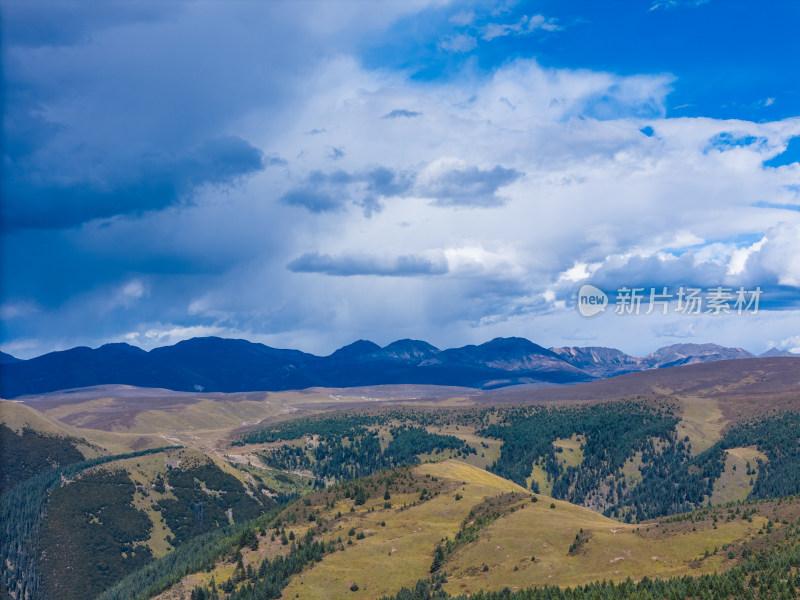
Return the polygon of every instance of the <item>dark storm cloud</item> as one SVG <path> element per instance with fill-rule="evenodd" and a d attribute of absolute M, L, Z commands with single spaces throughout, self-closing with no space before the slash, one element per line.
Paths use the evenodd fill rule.
<path fill-rule="evenodd" d="M 408 172 L 396 171 L 383 166 L 378 166 L 351 173 L 343 170 L 338 170 L 326 173 L 318 170 L 312 171 L 301 185 L 292 189 L 281 197 L 282 202 L 289 205 L 303 207 L 313 213 L 330 212 L 340 210 L 350 201 L 361 207 L 367 217 L 382 209 L 380 198 L 398 196 L 408 191 L 414 183 L 414 175 Z"/>
<path fill-rule="evenodd" d="M 237 117 L 257 107 L 279 114 L 312 67 L 304 52 L 314 55 L 313 43 L 300 52 L 290 42 L 303 17 L 281 3 L 235 3 L 222 12 L 205 3 L 151 3 L 63 1 L 51 2 L 32 0 L 28 2 L 4 2 L 1 22 L 3 37 L 3 229 L 71 227 L 93 219 L 157 210 L 190 200 L 200 186 L 229 186 L 267 166 L 283 164 L 273 151 L 267 159 L 232 126 Z M 260 55 L 258 60 L 242 60 L 243 53 Z"/>
<path fill-rule="evenodd" d="M 264 158 L 264 166 L 287 166 L 288 162 L 284 159 L 276 155 L 272 155 Z"/>
<path fill-rule="evenodd" d="M 3 182 L 2 224 L 6 231 L 25 228 L 61 228 L 74 226 L 94 219 L 161 209 L 190 199 L 194 191 L 204 185 L 227 186 L 264 168 L 263 154 L 248 142 L 238 137 L 222 137 L 209 140 L 180 154 L 155 153 L 138 156 L 135 163 L 105 170 L 98 169 L 93 177 L 64 182 L 37 171 L 26 171 L 24 162 L 11 165 Z"/>
<path fill-rule="evenodd" d="M 434 204 L 441 206 L 470 207 L 493 207 L 502 205 L 504 200 L 496 195 L 498 189 L 519 179 L 524 174 L 516 170 L 504 168 L 498 165 L 489 170 L 482 170 L 475 166 L 462 169 L 454 169 L 438 175 L 424 186 L 422 190 L 423 194 L 434 198 Z"/>
<path fill-rule="evenodd" d="M 387 260 L 382 260 L 368 254 L 348 255 L 333 257 L 328 254 L 320 254 L 315 252 L 305 254 L 291 261 L 286 267 L 291 271 L 297 273 L 319 273 L 334 276 L 349 276 L 368 275 L 398 277 L 405 277 L 425 275 L 441 275 L 448 273 L 448 267 L 445 260 L 435 262 L 424 257 L 412 255 L 406 255 Z"/>
<path fill-rule="evenodd" d="M 343 209 L 349 201 L 361 206 L 366 217 L 382 209 L 381 199 L 400 196 L 412 190 L 417 178 L 414 172 L 394 170 L 384 166 L 378 166 L 351 173 L 341 170 L 328 172 L 312 171 L 301 185 L 294 188 L 282 196 L 281 201 L 290 205 L 303 207 L 313 213 L 330 212 Z M 438 174 L 415 191 L 435 199 L 434 204 L 441 206 L 474 207 L 491 207 L 503 204 L 503 199 L 497 196 L 498 189 L 519 179 L 524 174 L 516 170 L 497 166 L 489 170 L 482 170 L 476 167 L 454 169 Z"/>
<path fill-rule="evenodd" d="M 359 177 L 367 183 L 368 190 L 376 194 L 386 196 L 393 196 L 400 195 L 408 191 L 414 183 L 414 175 L 407 172 L 400 172 L 384 167 L 376 167 L 363 172 Z"/>
<path fill-rule="evenodd" d="M 312 187 L 306 187 L 296 188 L 288 192 L 281 197 L 281 201 L 288 205 L 302 207 L 313 213 L 331 212 L 340 210 L 344 207 L 345 201 L 341 196 L 335 197 Z"/>
<path fill-rule="evenodd" d="M 15 45 L 31 47 L 44 46 L 67 46 L 89 41 L 93 32 L 111 27 L 139 23 L 153 22 L 179 10 L 180 3 L 127 2 L 123 3 L 93 2 L 62 0 L 58 2 L 35 0 L 3 2 L 3 20 L 6 24 L 2 29 L 6 43 Z"/>
<path fill-rule="evenodd" d="M 413 118 L 421 115 L 422 113 L 417 111 L 413 111 L 405 109 L 395 109 L 390 112 L 382 117 L 382 119 L 408 118 Z"/>
<path fill-rule="evenodd" d="M 339 160 L 344 158 L 345 154 L 344 149 L 335 147 L 329 147 L 329 157 L 333 160 Z"/>

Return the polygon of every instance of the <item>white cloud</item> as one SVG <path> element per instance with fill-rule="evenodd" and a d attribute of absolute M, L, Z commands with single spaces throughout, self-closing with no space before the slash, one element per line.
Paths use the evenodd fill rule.
<path fill-rule="evenodd" d="M 466 26 L 471 24 L 475 19 L 475 15 L 474 11 L 462 11 L 457 13 L 450 17 L 450 21 L 456 25 L 461 26 Z"/>
<path fill-rule="evenodd" d="M 216 336 L 237 337 L 242 337 L 229 329 L 221 326 L 192 326 L 188 327 L 156 323 L 158 324 L 150 324 L 148 328 L 140 331 L 132 331 L 120 336 L 119 340 L 148 350 L 156 347 L 174 344 L 178 342 L 196 337 Z"/>
<path fill-rule="evenodd" d="M 115 291 L 108 296 L 108 301 L 104 309 L 107 311 L 118 307 L 131 308 L 149 293 L 146 285 L 142 280 L 138 279 L 132 279 L 117 287 Z"/>
<path fill-rule="evenodd" d="M 600 266 L 599 264 L 591 265 L 581 262 L 576 261 L 572 267 L 561 273 L 558 277 L 558 281 L 565 281 L 573 283 L 579 282 L 588 279 L 595 270 Z M 550 291 L 547 297 L 555 299 L 552 291 Z"/>
<path fill-rule="evenodd" d="M 744 270 L 755 280 L 760 278 L 775 281 L 780 285 L 800 288 L 800 221 L 793 223 L 782 222 L 769 229 L 759 246 L 749 254 L 746 260 Z"/>
<path fill-rule="evenodd" d="M 467 34 L 458 34 L 447 38 L 439 43 L 439 47 L 449 52 L 460 53 L 468 52 L 477 47 L 477 40 L 473 37 Z"/>
<path fill-rule="evenodd" d="M 800 354 L 800 335 L 793 335 L 782 340 L 777 346 L 781 349 L 787 350 L 796 354 Z"/>
<path fill-rule="evenodd" d="M 696 7 L 701 6 L 709 2 L 711 0 L 654 0 L 654 1 L 649 10 L 651 11 L 661 9 L 668 9 L 682 7 Z"/>
<path fill-rule="evenodd" d="M 525 15 L 519 21 L 510 24 L 498 23 L 490 23 L 484 26 L 482 30 L 482 36 L 484 40 L 490 41 L 499 37 L 503 37 L 511 35 L 528 35 L 538 30 L 550 32 L 559 30 L 561 28 L 555 19 L 549 19 L 540 14 L 529 16 Z"/>
<path fill-rule="evenodd" d="M 767 239 L 763 238 L 749 246 L 733 250 L 730 255 L 730 259 L 728 263 L 728 275 L 741 275 L 745 270 L 749 257 L 754 254 L 760 251 Z"/>
<path fill-rule="evenodd" d="M 28 318 L 37 314 L 41 310 L 33 301 L 21 301 L 19 302 L 7 302 L 0 305 L 0 319 L 5 320 Z"/>
<path fill-rule="evenodd" d="M 576 317 L 565 300 L 570 286 L 587 275 L 611 282 L 650 275 L 660 277 L 664 285 L 698 278 L 708 282 L 757 280 L 758 248 L 716 240 L 765 234 L 785 212 L 755 207 L 757 201 L 785 195 L 786 176 L 760 167 L 767 150 L 757 144 L 726 152 L 703 153 L 710 138 L 732 129 L 768 140 L 767 147 L 778 147 L 798 128 L 798 122 L 754 123 L 664 118 L 662 108 L 671 80 L 670 76 L 623 77 L 605 73 L 546 69 L 531 61 L 514 60 L 485 79 L 468 76 L 446 84 L 406 82 L 401 75 L 368 72 L 345 56 L 323 62 L 304 93 L 307 97 L 281 130 L 260 128 L 257 115 L 240 124 L 263 151 L 290 157 L 285 169 L 264 171 L 237 192 L 191 210 L 214 214 L 217 227 L 232 220 L 238 226 L 215 238 L 215 251 L 252 238 L 248 251 L 257 259 L 216 278 L 213 288 L 184 301 L 190 313 L 217 321 L 209 332 L 247 332 L 246 337 L 325 353 L 358 337 L 421 337 L 444 346 L 518 334 L 557 346 L 564 342 L 563 332 L 581 332 L 606 344 L 652 350 L 652 336 L 675 341 L 689 335 L 721 343 L 734 338 L 723 329 L 695 322 L 672 324 L 629 321 L 595 331 Z M 451 172 L 489 172 L 497 165 L 526 174 L 502 189 L 505 203 L 498 208 L 465 211 L 434 205 L 422 193 Z M 285 269 L 292 260 L 314 252 L 333 259 L 363 256 L 384 257 L 383 275 L 396 268 L 395 257 L 418 256 L 447 264 L 436 277 L 337 277 Z M 279 197 L 315 171 L 325 174 L 327 185 L 348 173 L 350 182 L 329 192 L 344 202 L 342 210 L 315 214 L 278 202 Z M 355 179 L 377 167 L 408 175 L 414 184 L 380 196 L 383 209 L 366 218 L 359 205 L 366 191 Z M 796 268 L 789 259 L 778 257 L 772 268 L 786 279 Z M 347 154 L 333 166 L 326 153 L 327 146 L 347 146 Z M 598 99 L 612 93 L 617 103 L 596 119 Z M 412 118 L 383 119 L 399 107 L 419 113 Z M 659 135 L 648 138 L 638 130 L 649 123 Z M 326 130 L 317 136 L 304 135 L 313 127 Z M 340 332 L 315 338 L 313 331 Z M 637 116 L 643 106 L 650 112 L 646 119 Z M 752 337 L 754 329 L 734 329 Z"/>
<path fill-rule="evenodd" d="M 763 204 L 796 205 L 797 168 L 763 169 L 762 162 L 784 150 L 788 139 L 800 133 L 800 118 L 761 123 L 700 118 L 666 118 L 666 102 L 674 78 L 668 74 L 626 76 L 583 70 L 545 68 L 533 60 L 512 60 L 488 74 L 470 68 L 446 81 L 419 81 L 405 73 L 367 69 L 340 40 L 356 39 L 361 28 L 393 20 L 356 2 L 320 15 L 297 11 L 277 38 L 298 55 L 273 70 L 243 72 L 225 83 L 214 102 L 213 129 L 247 140 L 266 155 L 284 157 L 233 190 L 202 189 L 189 205 L 87 225 L 58 235 L 67 250 L 119 264 L 130 276 L 80 293 L 37 316 L 37 332 L 57 331 L 42 345 L 82 340 L 85 319 L 101 315 L 98 337 L 122 337 L 147 348 L 198 335 L 229 335 L 324 352 L 360 337 L 419 337 L 441 346 L 483 341 L 496 335 L 523 335 L 547 345 L 562 345 L 566 339 L 592 339 L 630 351 L 653 351 L 652 336 L 748 345 L 740 340 L 783 339 L 796 310 L 735 321 L 581 320 L 566 301 L 572 285 L 590 276 L 611 283 L 658 277 L 664 284 L 695 280 L 800 287 L 800 213 Z M 477 33 L 487 39 L 555 29 L 558 25 L 538 14 L 510 24 L 494 24 Z M 130 124 L 177 127 L 173 103 L 154 115 L 136 105 Z M 466 34 L 440 42 L 449 52 L 468 51 L 478 41 Z M 54 79 L 69 58 L 84 65 L 86 54 L 66 52 L 45 71 Z M 20 319 L 26 298 L 7 299 L 1 314 Z M 186 52 L 217 47 L 182 33 Z M 218 36 L 223 29 L 197 7 L 191 13 Z M 138 52 L 125 55 L 143 79 L 150 76 Z M 119 93 L 111 89 L 80 109 L 90 112 Z M 266 36 L 241 24 L 244 46 Z M 323 32 L 312 48 L 302 47 L 309 30 Z M 191 96 L 205 73 L 189 76 L 186 94 Z M 174 33 L 169 23 L 158 26 L 159 44 Z M 358 277 L 331 277 L 329 273 L 345 265 Z M 89 136 L 107 136 L 108 123 L 98 122 Z M 286 269 L 297 257 L 306 257 L 306 269 Z M 743 138 L 760 140 L 751 144 L 709 144 Z M 473 16 L 456 17 L 457 25 L 474 27 Z M 96 57 L 101 73 L 118 66 Z M 192 107 L 179 93 L 174 106 Z M 326 198 L 302 196 L 311 188 Z M 346 149 L 333 161 L 330 148 Z M 648 125 L 657 133 L 649 137 L 640 131 Z M 107 35 L 103 44 L 121 43 Z"/>

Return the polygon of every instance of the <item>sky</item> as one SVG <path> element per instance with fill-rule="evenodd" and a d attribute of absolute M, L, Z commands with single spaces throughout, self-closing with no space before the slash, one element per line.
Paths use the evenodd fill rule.
<path fill-rule="evenodd" d="M 504 336 L 522 336 L 544 346 L 610 346 L 640 356 L 672 343 L 716 343 L 760 353 L 773 346 L 800 352 L 800 79 L 798 75 L 800 4 L 792 0 L 607 0 L 518 2 L 378 1 L 172 1 L 168 2 L 0 0 L 3 116 L 0 293 L 0 349 L 23 359 L 75 346 L 125 342 L 147 349 L 198 336 L 234 337 L 324 355 L 360 338 L 384 345 L 401 338 L 423 339 L 443 349 Z M 673 300 L 648 314 L 624 310 L 624 288 L 663 294 Z M 607 310 L 589 318 L 577 310 L 578 290 L 587 283 L 609 294 Z M 758 310 L 717 309 L 708 299 L 718 289 L 759 297 Z M 698 289 L 705 301 L 698 313 L 680 310 L 678 291 Z"/>

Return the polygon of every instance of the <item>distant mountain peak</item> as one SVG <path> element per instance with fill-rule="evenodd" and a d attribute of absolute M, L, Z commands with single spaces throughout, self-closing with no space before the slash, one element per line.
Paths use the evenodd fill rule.
<path fill-rule="evenodd" d="M 644 365 L 648 368 L 657 368 L 723 360 L 750 358 L 755 358 L 753 354 L 741 348 L 730 348 L 711 343 L 702 344 L 692 343 L 679 343 L 660 348 L 642 359 Z"/>
<path fill-rule="evenodd" d="M 724 350 L 729 351 L 736 351 L 740 353 L 748 354 L 751 356 L 753 355 L 739 347 L 734 348 L 723 346 L 713 343 L 675 343 L 661 348 L 650 354 L 655 354 L 665 352 L 715 352 Z"/>
<path fill-rule="evenodd" d="M 775 347 L 773 347 L 758 356 L 761 358 L 780 357 L 796 357 L 800 356 L 800 355 L 787 350 L 781 350 Z"/>
<path fill-rule="evenodd" d="M 493 352 L 512 353 L 519 353 L 553 355 L 552 351 L 536 344 L 528 339 L 519 337 L 497 337 L 476 347 L 485 350 L 489 350 Z"/>
<path fill-rule="evenodd" d="M 198 347 L 221 345 L 227 345 L 231 346 L 236 345 L 261 345 L 250 341 L 239 338 L 224 338 L 216 336 L 205 336 L 203 337 L 195 337 L 180 341 L 173 345 L 173 347 L 185 347 L 200 346 Z"/>
<path fill-rule="evenodd" d="M 635 371 L 641 368 L 642 359 L 627 354 L 615 348 L 596 346 L 586 347 L 562 347 L 549 349 L 556 355 L 575 367 L 581 369 L 594 376 L 605 377 Z"/>
<path fill-rule="evenodd" d="M 410 360 L 415 359 L 427 359 L 437 354 L 441 351 L 434 346 L 424 341 L 408 339 L 401 339 L 389 344 L 382 349 L 384 354 L 391 358 Z"/>
<path fill-rule="evenodd" d="M 124 342 L 116 342 L 112 343 L 108 343 L 103 345 L 96 350 L 100 351 L 104 350 L 107 351 L 119 351 L 137 353 L 147 353 L 143 349 Z"/>
<path fill-rule="evenodd" d="M 0 352 L 0 364 L 10 364 L 19 362 L 23 359 L 19 359 L 8 353 Z"/>
<path fill-rule="evenodd" d="M 199 389 L 223 392 L 288 390 L 312 387 L 349 387 L 363 385 L 404 384 L 458 385 L 477 388 L 506 386 L 535 382 L 568 383 L 644 370 L 734 359 L 753 358 L 752 354 L 740 348 L 728 348 L 715 344 L 675 344 L 662 348 L 643 358 L 633 357 L 613 348 L 599 346 L 554 348 L 548 349 L 522 337 L 499 337 L 481 344 L 441 350 L 424 341 L 408 339 L 397 340 L 382 348 L 370 340 L 358 340 L 325 357 L 290 349 L 278 349 L 246 340 L 202 336 L 146 351 L 125 343 L 107 344 L 99 348 L 78 347 L 48 354 L 28 360 L 16 360 L 8 355 L 0 355 L 0 396 L 7 398 L 28 394 L 99 385 L 130 385 L 188 391 Z M 794 356 L 788 352 L 771 349 L 766 356 Z"/>
<path fill-rule="evenodd" d="M 361 356 L 381 351 L 381 347 L 377 344 L 368 340 L 360 339 L 337 350 L 330 355 L 331 358 L 345 358 Z"/>

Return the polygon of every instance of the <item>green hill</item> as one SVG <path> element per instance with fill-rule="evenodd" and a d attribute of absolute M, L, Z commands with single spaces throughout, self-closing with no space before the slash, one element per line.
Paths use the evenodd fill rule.
<path fill-rule="evenodd" d="M 248 600 L 258 598 L 392 598 L 405 588 L 399 599 L 505 593 L 534 598 L 578 598 L 789 597 L 799 563 L 796 538 L 800 468 L 798 386 L 785 371 L 779 371 L 779 394 L 770 401 L 769 373 L 734 373 L 722 362 L 720 367 L 680 368 L 638 377 L 653 385 L 641 393 L 600 402 L 543 401 L 539 389 L 534 402 L 486 403 L 495 393 L 469 399 L 458 390 L 407 388 L 222 395 L 180 394 L 115 386 L 83 392 L 42 396 L 29 404 L 0 401 L 0 440 L 3 446 L 3 586 L 13 598 L 198 599 Z M 762 404 L 745 405 L 743 392 L 756 393 Z M 678 371 L 697 374 L 696 382 L 681 380 Z M 569 391 L 562 387 L 551 392 L 558 399 Z"/>
<path fill-rule="evenodd" d="M 739 569 L 761 551 L 794 557 L 800 520 L 800 500 L 765 501 L 709 508 L 667 519 L 631 525 L 609 519 L 582 507 L 532 494 L 514 484 L 459 461 L 449 460 L 383 472 L 356 482 L 319 491 L 289 506 L 255 533 L 255 549 L 241 547 L 241 567 L 237 567 L 235 558 L 222 557 L 211 569 L 185 577 L 160 599 L 179 597 L 199 588 L 211 594 L 208 586 L 213 580 L 221 597 L 256 598 L 267 569 L 279 555 L 288 557 L 311 544 L 331 549 L 302 564 L 284 581 L 283 598 L 380 598 L 417 585 L 421 579 L 453 596 L 491 590 L 581 586 L 600 580 L 619 583 L 644 579 L 673 580 L 688 575 L 694 578 Z M 367 500 L 361 505 L 350 492 L 362 485 L 367 491 Z M 442 548 L 443 560 L 432 574 L 438 548 Z M 289 545 L 281 543 L 282 534 L 293 538 Z M 382 500 L 387 490 L 391 500 Z"/>

